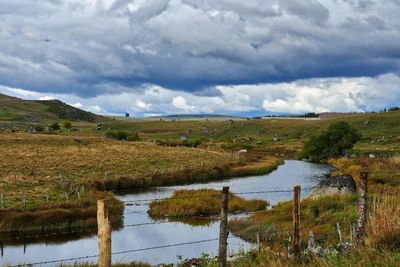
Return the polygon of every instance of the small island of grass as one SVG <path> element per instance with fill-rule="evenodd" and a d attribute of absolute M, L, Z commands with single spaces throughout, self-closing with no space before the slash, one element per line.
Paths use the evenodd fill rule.
<path fill-rule="evenodd" d="M 204 216 L 214 216 L 220 214 L 221 208 L 221 192 L 216 190 L 208 189 L 202 189 L 198 190 L 178 190 L 169 198 L 164 199 L 160 201 L 155 201 L 150 204 L 150 208 L 148 212 L 152 217 L 181 217 Z M 228 209 L 229 213 L 251 212 L 265 210 L 269 203 L 263 200 L 247 200 L 230 193 L 229 196 L 229 202 Z"/>

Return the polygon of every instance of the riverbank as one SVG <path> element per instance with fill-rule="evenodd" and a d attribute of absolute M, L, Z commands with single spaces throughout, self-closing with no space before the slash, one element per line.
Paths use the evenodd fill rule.
<path fill-rule="evenodd" d="M 56 135 L 2 134 L 0 153 L 5 156 L 0 159 L 0 190 L 4 195 L 4 208 L 0 212 L 0 232 L 6 233 L 27 231 L 31 232 L 38 231 L 43 232 L 73 229 L 96 225 L 96 199 L 105 198 L 117 203 L 111 207 L 114 221 L 122 221 L 122 206 L 111 191 L 142 189 L 158 186 L 173 185 L 224 179 L 232 177 L 267 173 L 275 169 L 283 161 L 277 158 L 263 159 L 257 162 L 240 161 L 231 153 L 179 147 L 160 147 L 151 144 L 114 141 L 89 135 L 68 136 Z"/>

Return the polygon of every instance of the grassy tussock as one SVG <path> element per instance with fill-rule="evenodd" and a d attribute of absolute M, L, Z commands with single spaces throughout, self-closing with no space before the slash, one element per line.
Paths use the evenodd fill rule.
<path fill-rule="evenodd" d="M 332 256 L 325 258 L 315 257 L 311 255 L 303 258 L 301 262 L 297 262 L 292 258 L 287 257 L 285 253 L 279 254 L 266 249 L 260 253 L 252 252 L 248 253 L 244 256 L 230 263 L 230 266 L 250 266 L 288 267 L 304 267 L 308 266 L 323 267 L 345 267 L 388 266 L 394 267 L 399 266 L 400 258 L 400 254 L 396 253 L 378 250 L 358 250 L 348 254 Z M 211 266 L 218 266 L 216 265 L 208 265 Z"/>
<path fill-rule="evenodd" d="M 338 241 L 336 230 L 336 222 L 341 223 L 343 229 L 348 229 L 349 225 L 356 222 L 357 216 L 357 211 L 356 204 L 358 199 L 354 196 L 345 196 L 341 197 L 327 197 L 316 199 L 306 199 L 301 202 L 301 228 L 302 236 L 306 237 L 311 229 L 320 243 L 333 243 Z M 229 227 L 234 234 L 242 238 L 251 242 L 256 242 L 256 233 L 263 234 L 269 231 L 273 228 L 276 230 L 276 241 L 280 241 L 280 243 L 292 233 L 292 217 L 293 203 L 290 201 L 279 203 L 266 212 L 253 215 L 247 218 L 236 219 L 229 221 Z M 345 238 L 349 239 L 349 233 L 345 232 L 343 234 Z M 307 240 L 303 238 L 303 244 Z"/>
<path fill-rule="evenodd" d="M 268 158 L 265 158 L 256 162 L 247 164 L 243 166 L 234 167 L 230 170 L 231 176 L 241 176 L 256 175 L 260 175 L 271 172 L 276 169 L 279 165 L 283 164 L 283 160 L 272 157 Z"/>
<path fill-rule="evenodd" d="M 0 232 L 6 233 L 22 231 L 27 232 L 33 232 L 37 231 L 44 232 L 63 229 L 73 229 L 91 226 L 96 226 L 97 222 L 96 218 L 97 214 L 96 198 L 91 201 L 80 202 L 75 204 L 71 203 L 67 203 L 58 206 L 56 205 L 23 211 L 24 210 L 5 210 L 0 213 Z M 110 207 L 110 218 L 116 228 L 120 225 L 123 211 L 123 204 L 110 197 L 112 201 Z"/>
<path fill-rule="evenodd" d="M 369 222 L 369 238 L 373 246 L 380 248 L 393 249 L 400 249 L 400 196 L 398 195 L 396 196 L 383 196 L 381 199 L 374 202 L 371 208 L 371 214 Z"/>
<path fill-rule="evenodd" d="M 175 191 L 172 197 L 159 201 L 151 202 L 148 213 L 152 216 L 156 217 L 165 216 L 179 217 L 202 216 L 206 216 L 219 215 L 221 208 L 221 192 L 209 189 L 201 189 L 199 190 L 181 190 Z M 228 209 L 229 213 L 247 212 L 265 210 L 268 205 L 268 202 L 261 200 L 246 200 L 229 193 L 229 202 Z"/>

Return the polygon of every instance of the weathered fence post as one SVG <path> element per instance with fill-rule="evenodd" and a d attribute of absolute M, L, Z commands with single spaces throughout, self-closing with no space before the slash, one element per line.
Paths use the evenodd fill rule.
<path fill-rule="evenodd" d="M 368 188 L 367 184 L 368 180 L 368 172 L 364 171 L 360 173 L 360 182 L 358 191 L 359 195 L 359 214 L 357 223 L 356 238 L 356 243 L 355 241 L 356 246 L 364 246 L 365 227 L 367 218 L 367 200 Z"/>
<path fill-rule="evenodd" d="M 339 243 L 342 243 L 343 241 L 341 227 L 339 222 L 337 222 L 337 226 L 336 224 L 339 238 Z"/>
<path fill-rule="evenodd" d="M 99 254 L 98 261 L 98 267 L 111 267 L 111 226 L 109 218 L 108 206 L 108 202 L 104 200 L 97 200 L 97 211 L 98 233 Z"/>
<path fill-rule="evenodd" d="M 300 232 L 300 197 L 301 187 L 300 185 L 296 185 L 293 189 L 293 205 L 294 203 L 293 212 L 293 249 L 294 255 L 297 260 L 300 260 L 301 253 Z"/>
<path fill-rule="evenodd" d="M 258 252 L 262 251 L 261 250 L 261 242 L 259 233 L 256 234 L 257 248 Z"/>
<path fill-rule="evenodd" d="M 219 247 L 219 256 L 220 266 L 222 267 L 226 267 L 227 265 L 227 248 L 228 228 L 227 230 L 228 224 L 228 205 L 229 191 L 229 187 L 223 187 L 221 201 L 221 211 L 220 226 Z"/>
<path fill-rule="evenodd" d="M 24 209 L 26 209 L 27 203 L 27 196 L 25 191 L 24 196 L 23 205 L 24 203 Z"/>
<path fill-rule="evenodd" d="M 353 242 L 356 236 L 356 231 L 355 224 L 352 223 L 350 226 L 350 241 Z"/>
<path fill-rule="evenodd" d="M 4 193 L 1 193 L 1 209 L 4 209 L 5 207 L 5 197 Z"/>

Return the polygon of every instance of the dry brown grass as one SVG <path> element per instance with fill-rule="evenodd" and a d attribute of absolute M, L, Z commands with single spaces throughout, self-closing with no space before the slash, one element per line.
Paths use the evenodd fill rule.
<path fill-rule="evenodd" d="M 400 196 L 387 195 L 378 200 L 373 203 L 371 210 L 371 214 L 369 222 L 369 237 L 372 244 L 376 247 L 383 248 L 387 248 L 391 249 L 400 247 Z"/>
<path fill-rule="evenodd" d="M 108 177 L 119 175 L 143 176 L 151 174 L 156 169 L 160 170 L 164 168 L 165 171 L 183 167 L 184 168 L 196 166 L 218 166 L 235 160 L 233 156 L 229 154 L 190 148 L 177 147 L 173 148 L 156 146 L 148 143 L 140 143 L 117 141 L 110 140 L 95 136 L 36 135 L 20 134 L 1 134 L 0 159 L 0 174 L 4 177 L 9 176 L 11 180 L 19 177 L 44 176 L 58 176 L 62 173 L 67 176 L 74 177 L 104 177 L 105 172 L 108 172 Z M 79 139 L 83 144 L 76 144 L 74 139 Z"/>
<path fill-rule="evenodd" d="M 201 216 L 210 216 L 219 214 L 221 209 L 221 201 L 220 203 L 221 192 L 210 189 L 200 189 L 198 190 L 181 190 L 175 191 L 172 197 L 159 201 L 155 201 L 150 204 L 149 214 L 155 217 L 164 216 L 180 217 Z M 258 200 L 246 200 L 229 193 L 229 200 L 228 211 L 232 213 L 243 212 L 248 212 L 265 210 L 268 205 L 268 201 Z"/>
<path fill-rule="evenodd" d="M 66 218 L 71 218 L 66 225 L 74 225 L 92 221 L 95 216 L 93 209 L 96 205 L 95 200 L 103 195 L 98 189 L 109 189 L 107 185 L 114 189 L 124 189 L 128 187 L 140 187 L 171 182 L 182 182 L 195 176 L 200 172 L 208 174 L 215 178 L 220 174 L 219 170 L 237 162 L 233 154 L 183 147 L 161 147 L 148 143 L 115 141 L 106 139 L 94 134 L 80 132 L 72 134 L 44 134 L 6 133 L 0 134 L 0 192 L 5 194 L 5 211 L 0 212 L 0 227 L 4 231 L 35 227 L 39 225 L 51 224 L 63 228 Z M 23 210 L 24 192 L 27 196 L 27 209 Z M 142 182 L 151 180 L 151 184 L 146 184 Z M 49 203 L 45 202 L 48 195 Z"/>

